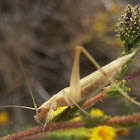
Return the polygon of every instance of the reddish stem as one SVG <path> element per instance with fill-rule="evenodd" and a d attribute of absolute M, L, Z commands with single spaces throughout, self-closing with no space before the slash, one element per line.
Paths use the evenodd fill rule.
<path fill-rule="evenodd" d="M 43 131 L 43 127 L 41 126 L 36 127 L 28 130 L 17 133 L 7 137 L 6 139 L 5 137 L 0 139 L 1 140 L 20 140 L 24 138 L 24 139 L 29 137 L 30 136 L 36 135 L 40 133 L 45 132 L 56 130 L 63 129 L 69 128 L 67 129 L 74 128 L 79 128 L 84 126 L 84 122 L 80 121 L 76 122 L 70 122 L 56 123 L 52 123 L 48 124 L 44 130 L 45 131 Z M 130 116 L 125 116 L 112 118 L 103 124 L 104 125 L 111 125 L 120 124 L 124 123 L 122 124 L 132 123 L 136 123 L 140 122 L 140 112 L 139 114 L 135 114 Z"/>
<path fill-rule="evenodd" d="M 140 74 L 140 69 L 138 69 L 138 70 L 124 77 L 123 80 L 129 81 L 139 76 Z"/>
<path fill-rule="evenodd" d="M 91 106 L 97 102 L 98 101 L 102 99 L 106 96 L 106 92 L 110 89 L 110 87 L 105 89 L 104 90 L 90 99 L 84 103 L 83 108 L 84 109 L 85 109 Z"/>
<path fill-rule="evenodd" d="M 0 140 L 20 140 L 24 138 L 24 139 L 30 136 L 32 136 L 40 133 L 45 132 L 56 130 L 68 128 L 76 128 L 81 127 L 83 126 L 83 122 L 79 121 L 80 122 L 71 122 L 55 123 L 51 123 L 46 126 L 44 130 L 44 127 L 42 126 L 35 127 L 33 128 L 28 130 L 13 134 L 14 135 L 9 136 L 6 138 L 1 138 Z"/>
<path fill-rule="evenodd" d="M 130 116 L 125 116 L 112 118 L 105 123 L 103 124 L 112 125 L 116 124 L 120 124 L 124 123 L 122 124 L 133 123 L 138 123 L 140 120 L 140 112 L 139 114 L 135 114 Z"/>

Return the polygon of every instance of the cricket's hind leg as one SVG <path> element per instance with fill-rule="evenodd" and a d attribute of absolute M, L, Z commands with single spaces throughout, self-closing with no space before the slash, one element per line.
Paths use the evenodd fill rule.
<path fill-rule="evenodd" d="M 80 110 L 85 114 L 88 115 L 89 113 L 82 109 L 78 104 L 81 100 L 81 96 L 80 81 L 80 74 L 79 63 L 80 59 L 81 49 L 80 47 L 76 47 L 75 52 L 75 56 L 73 65 L 71 77 L 70 82 L 70 93 L 69 95 L 64 93 L 63 96 L 64 94 L 65 101 L 66 101 L 70 100 L 73 104 L 77 106 L 79 109 Z"/>
<path fill-rule="evenodd" d="M 140 106 L 140 103 L 134 100 L 134 99 L 127 95 L 127 93 L 120 88 L 114 81 L 112 78 L 107 77 L 105 72 L 104 72 L 100 66 L 96 61 L 90 54 L 87 50 L 80 46 L 79 46 L 75 49 L 79 51 L 76 52 L 83 52 L 85 55 L 97 69 L 101 71 L 101 72 L 108 81 L 119 91 L 121 95 L 125 97 L 126 99 L 132 103 L 136 104 L 136 105 Z M 73 87 L 76 82 L 76 79 L 74 83 L 72 79 L 71 81 L 71 85 L 70 83 L 71 87 L 70 85 L 71 91 L 75 91 L 73 94 L 72 92 L 72 95 L 76 93 L 76 92 L 77 91 L 73 89 L 75 88 Z M 79 86 L 77 90 L 79 93 Z M 71 79 L 73 78 L 74 79 L 73 77 L 75 76 L 73 76 Z"/>

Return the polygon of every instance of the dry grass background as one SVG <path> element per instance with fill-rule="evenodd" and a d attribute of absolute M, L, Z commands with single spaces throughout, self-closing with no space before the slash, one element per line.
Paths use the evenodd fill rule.
<path fill-rule="evenodd" d="M 104 65 L 117 58 L 119 55 L 120 42 L 115 39 L 115 24 L 122 8 L 126 4 L 119 4 L 118 1 L 113 0 L 109 0 L 107 4 L 102 1 L 80 0 L 59 0 L 0 0 L 0 6 L 1 14 L 4 16 L 7 23 L 15 40 L 18 53 L 20 56 L 29 80 L 31 81 L 31 86 L 33 90 L 36 102 L 38 106 L 45 101 L 43 100 L 36 91 L 36 82 L 38 82 L 52 95 L 56 93 L 63 88 L 69 85 L 69 81 L 70 77 L 73 60 L 73 53 L 72 49 L 77 45 L 81 44 L 93 55 L 100 65 Z M 11 104 L 20 105 L 33 106 L 32 100 L 26 85 L 25 78 L 19 69 L 17 61 L 15 57 L 14 51 L 9 41 L 8 35 L 3 27 L 3 21 L 0 14 L 0 105 L 7 105 Z M 1 109 L 1 111 L 5 111 L 9 113 L 10 118 L 7 126 L 0 126 L 1 134 L 23 130 L 27 124 L 35 124 L 33 117 L 35 112 L 28 110 L 11 108 L 9 109 Z M 97 106 L 103 109 L 107 114 L 120 115 L 125 114 L 125 109 L 124 100 L 119 98 L 120 99 L 111 99 L 98 104 Z M 95 69 L 82 54 L 81 65 L 81 77 L 87 75 Z M 133 96 L 137 96 L 139 92 L 138 86 L 138 81 L 134 80 L 129 83 L 133 90 Z M 138 68 L 140 68 L 138 64 L 138 55 L 137 57 L 136 66 L 133 65 L 132 71 L 134 71 Z M 111 1 L 114 5 L 110 5 Z M 137 111 L 137 108 L 133 109 Z"/>

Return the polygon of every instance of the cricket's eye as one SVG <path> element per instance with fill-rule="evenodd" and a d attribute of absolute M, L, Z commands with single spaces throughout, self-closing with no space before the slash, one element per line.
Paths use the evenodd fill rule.
<path fill-rule="evenodd" d="M 42 112 L 41 111 L 40 107 L 39 109 L 38 107 L 38 113 Z"/>

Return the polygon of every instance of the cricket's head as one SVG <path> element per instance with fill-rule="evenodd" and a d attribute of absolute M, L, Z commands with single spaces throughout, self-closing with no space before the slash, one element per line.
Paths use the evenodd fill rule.
<path fill-rule="evenodd" d="M 36 111 L 36 116 L 35 114 L 34 118 L 38 124 L 39 122 L 40 124 L 40 120 L 45 117 L 47 113 L 47 112 L 50 110 L 42 106 L 40 106 Z"/>

